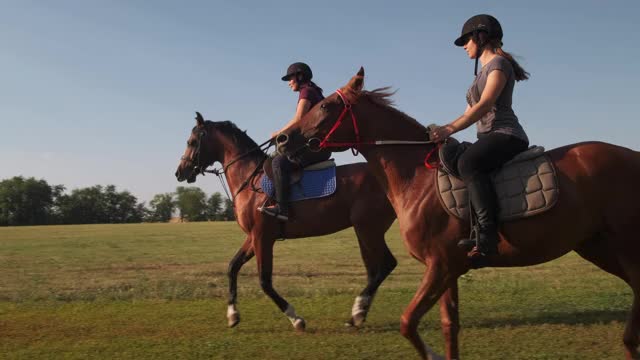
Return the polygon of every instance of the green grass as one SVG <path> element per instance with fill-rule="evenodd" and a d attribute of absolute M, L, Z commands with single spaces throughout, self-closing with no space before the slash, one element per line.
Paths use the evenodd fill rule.
<path fill-rule="evenodd" d="M 245 265 L 239 276 L 239 309 L 243 320 L 234 330 L 226 327 L 227 264 L 245 238 L 235 223 L 194 223 L 184 224 L 101 225 L 0 228 L 0 359 L 87 359 L 396 359 L 417 358 L 413 349 L 399 333 L 399 317 L 413 295 L 425 268 L 406 254 L 395 225 L 387 235 L 389 245 L 400 264 L 381 287 L 363 330 L 344 328 L 353 300 L 367 282 L 352 230 L 325 237 L 277 242 L 275 251 L 274 286 L 307 321 L 307 333 L 296 335 L 287 319 L 260 290 L 254 260 Z M 472 271 L 460 279 L 461 317 L 461 356 L 466 359 L 622 359 L 622 332 L 631 301 L 631 291 L 622 281 L 596 268 L 572 253 L 560 259 L 537 267 Z M 422 321 L 420 332 L 429 345 L 442 352 L 443 343 L 436 306 Z"/>

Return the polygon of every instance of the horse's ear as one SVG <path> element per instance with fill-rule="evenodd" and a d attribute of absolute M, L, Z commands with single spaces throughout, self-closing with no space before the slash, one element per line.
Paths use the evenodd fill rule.
<path fill-rule="evenodd" d="M 360 92 L 363 88 L 364 84 L 364 69 L 365 68 L 361 67 L 357 74 L 351 79 L 348 85 L 350 88 L 356 92 Z"/>
<path fill-rule="evenodd" d="M 198 112 L 196 112 L 196 119 L 195 117 L 198 126 L 203 126 L 204 124 L 204 119 L 202 115 Z"/>

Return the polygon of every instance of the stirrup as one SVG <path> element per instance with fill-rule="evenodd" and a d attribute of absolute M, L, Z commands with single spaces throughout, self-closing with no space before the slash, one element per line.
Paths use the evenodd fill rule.
<path fill-rule="evenodd" d="M 468 252 L 470 252 L 473 248 L 477 246 L 477 240 L 475 239 L 470 238 L 468 239 L 464 239 L 460 240 L 457 244 L 458 247 L 467 251 Z"/>
<path fill-rule="evenodd" d="M 462 239 L 458 241 L 457 245 L 458 247 L 467 251 L 468 252 L 472 251 L 473 247 L 477 247 L 478 243 L 479 230 L 477 226 L 478 225 L 472 225 L 471 232 L 468 238 Z"/>
<path fill-rule="evenodd" d="M 472 250 L 468 252 L 467 256 L 471 263 L 471 267 L 474 269 L 478 269 L 486 267 L 489 265 L 489 255 L 483 253 L 478 250 L 477 246 L 472 248 Z"/>
<path fill-rule="evenodd" d="M 264 206 L 258 207 L 258 211 L 267 215 L 275 217 L 280 220 L 284 221 L 288 221 L 289 219 L 288 215 L 281 212 L 279 205 L 275 205 L 268 207 Z"/>

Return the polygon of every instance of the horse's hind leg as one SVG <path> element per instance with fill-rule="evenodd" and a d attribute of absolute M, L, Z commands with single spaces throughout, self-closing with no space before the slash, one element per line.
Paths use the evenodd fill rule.
<path fill-rule="evenodd" d="M 617 276 L 629 284 L 632 288 L 634 297 L 631 311 L 627 320 L 623 338 L 626 359 L 640 359 L 640 354 L 637 349 L 640 344 L 640 264 L 636 261 L 624 258 L 638 253 L 635 251 L 627 252 L 623 255 L 617 253 L 611 248 L 616 245 L 614 242 L 605 242 L 601 237 L 582 244 L 579 248 L 575 250 L 579 255 L 595 264 L 602 269 L 612 274 Z"/>
<path fill-rule="evenodd" d="M 638 351 L 638 347 L 640 343 L 640 293 L 640 283 L 635 285 L 633 285 L 634 299 L 631 312 L 627 321 L 623 337 L 623 341 L 625 346 L 625 353 L 626 359 L 640 359 L 640 354 Z"/>
<path fill-rule="evenodd" d="M 355 299 L 352 309 L 351 318 L 346 325 L 360 327 L 365 321 L 374 297 L 378 289 L 381 284 L 393 270 L 397 266 L 397 261 L 390 251 L 385 241 L 384 235 L 386 231 L 390 226 L 392 222 L 380 224 L 373 224 L 370 217 L 366 224 L 356 224 L 354 227 L 359 243 L 361 255 L 367 271 L 367 285 Z"/>
<path fill-rule="evenodd" d="M 252 245 L 249 237 L 247 237 L 244 243 L 230 262 L 228 267 L 229 291 L 228 309 L 227 311 L 228 327 L 234 327 L 240 322 L 240 316 L 238 310 L 236 309 L 237 297 L 237 282 L 238 274 L 242 266 L 254 256 Z"/>
<path fill-rule="evenodd" d="M 623 341 L 625 346 L 625 353 L 626 359 L 640 359 L 640 354 L 638 350 L 640 343 L 640 263 L 636 260 L 628 259 L 632 256 L 637 256 L 638 253 L 630 254 L 623 254 L 622 264 L 629 278 L 628 282 L 633 291 L 633 303 L 632 308 L 627 320 L 623 337 Z"/>

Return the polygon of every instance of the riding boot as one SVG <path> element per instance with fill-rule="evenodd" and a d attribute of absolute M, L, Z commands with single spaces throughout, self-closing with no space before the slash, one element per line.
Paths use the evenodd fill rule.
<path fill-rule="evenodd" d="M 459 241 L 457 246 L 469 249 L 473 247 L 469 253 L 469 257 L 493 255 L 498 254 L 497 245 L 498 241 L 497 226 L 497 197 L 489 176 L 485 174 L 478 174 L 466 183 L 471 204 L 477 221 L 477 227 L 475 230 L 476 238 L 464 239 Z"/>
<path fill-rule="evenodd" d="M 278 207 L 278 213 L 277 217 L 282 220 L 288 220 L 288 204 L 289 194 L 290 180 L 289 171 L 284 171 L 280 172 L 279 176 L 273 176 L 278 178 L 275 182 L 275 190 L 276 200 Z"/>
<path fill-rule="evenodd" d="M 288 196 L 290 177 L 289 175 L 290 171 L 290 164 L 286 158 L 287 157 L 278 156 L 272 161 L 273 175 L 273 181 L 275 193 L 276 204 L 265 207 L 260 207 L 258 210 L 266 214 L 277 218 L 284 221 L 288 221 Z"/>

